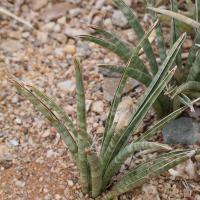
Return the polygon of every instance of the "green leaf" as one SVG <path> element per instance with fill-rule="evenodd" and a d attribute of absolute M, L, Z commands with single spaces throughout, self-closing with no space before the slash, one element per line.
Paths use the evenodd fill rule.
<path fill-rule="evenodd" d="M 162 91 L 166 85 L 170 80 L 174 74 L 175 70 L 175 67 L 164 79 L 157 87 L 156 90 L 152 91 L 152 94 L 150 93 L 142 107 L 137 112 L 136 108 L 138 107 L 136 106 L 134 113 L 136 109 L 136 112 L 135 116 L 131 117 L 131 119 L 128 125 L 128 126 L 121 136 L 117 145 L 113 151 L 111 160 L 125 147 L 128 141 L 143 119 L 145 115 L 155 100 Z M 154 80 L 156 78 L 155 76 Z M 157 83 L 154 84 L 157 85 Z"/>
<path fill-rule="evenodd" d="M 171 94 L 176 90 L 177 86 L 176 85 L 172 85 L 167 91 L 166 90 L 164 94 L 166 95 L 170 95 Z"/>
<path fill-rule="evenodd" d="M 104 155 L 106 150 L 107 150 L 107 148 L 109 144 L 114 133 L 115 129 L 117 125 L 117 122 L 114 122 L 108 132 L 106 136 L 103 144 L 101 150 L 101 155 Z"/>
<path fill-rule="evenodd" d="M 200 82 L 194 81 L 190 81 L 188 82 L 187 82 L 179 86 L 173 94 L 171 98 L 171 99 L 176 98 L 174 97 L 181 93 L 187 90 L 189 90 L 200 91 Z"/>
<path fill-rule="evenodd" d="M 200 4 L 199 0 L 195 0 L 196 16 L 196 21 L 199 22 L 200 22 Z"/>
<path fill-rule="evenodd" d="M 155 28 L 157 42 L 158 42 L 159 51 L 161 60 L 161 64 L 163 63 L 166 57 L 166 53 L 164 41 L 163 34 L 160 23 L 160 21 Z M 154 24 L 155 22 L 158 18 L 157 14 L 154 12 L 153 11 L 149 11 L 149 12 L 151 16 L 151 18 L 153 22 Z M 153 5 L 151 0 L 146 0 L 146 2 L 148 7 L 153 7 Z"/>
<path fill-rule="evenodd" d="M 195 9 L 192 1 L 190 0 L 185 0 L 188 6 L 190 13 L 195 13 Z"/>
<path fill-rule="evenodd" d="M 123 42 L 115 36 L 110 33 L 103 28 L 98 26 L 90 25 L 90 28 L 94 29 L 96 31 L 101 34 L 115 45 L 128 59 L 132 54 L 134 52 Z M 141 71 L 151 77 L 148 70 L 147 69 L 143 62 L 141 61 L 139 57 L 136 57 L 132 67 L 135 68 L 139 69 Z"/>
<path fill-rule="evenodd" d="M 102 198 L 102 200 L 109 200 L 113 198 L 115 196 L 117 196 L 137 187 L 162 173 L 187 160 L 191 158 L 191 156 L 195 155 L 196 152 L 197 151 L 193 150 L 189 152 L 188 151 L 182 152 L 183 151 L 178 152 L 177 150 L 174 155 L 172 154 L 165 154 L 155 159 L 150 160 L 146 162 L 135 168 L 125 175 L 111 190 L 107 195 Z"/>
<path fill-rule="evenodd" d="M 179 101 L 185 105 L 189 107 L 190 107 L 191 111 L 191 112 L 195 112 L 194 111 L 193 105 L 191 101 L 185 94 L 181 93 L 177 96 Z"/>
<path fill-rule="evenodd" d="M 170 51 L 165 61 L 162 65 L 158 72 L 142 97 L 132 114 L 131 119 L 127 128 L 127 129 L 122 136 L 120 143 L 119 142 L 117 149 L 119 149 L 115 152 L 117 152 L 124 147 L 127 143 L 129 139 L 136 129 L 137 127 L 141 122 L 141 121 L 152 104 L 164 88 L 166 85 L 168 81 L 169 75 L 164 79 L 165 75 L 167 74 L 168 70 L 173 62 L 179 49 L 183 42 L 186 37 L 184 33 L 174 45 L 172 49 Z M 175 71 L 173 71 L 177 68 L 174 68 L 174 70 L 170 72 L 172 76 Z"/>
<path fill-rule="evenodd" d="M 187 106 L 185 106 L 175 111 L 168 115 L 164 118 L 151 128 L 139 137 L 139 138 L 133 143 L 138 142 L 146 141 L 159 131 L 172 121 L 176 118 L 184 111 L 187 109 Z"/>
<path fill-rule="evenodd" d="M 76 36 L 84 40 L 89 41 L 90 41 L 99 45 L 111 51 L 117 55 L 121 58 L 126 62 L 127 62 L 129 58 L 124 55 L 117 47 L 109 42 L 108 42 L 105 40 L 98 38 L 94 36 L 86 35 L 78 35 Z"/>
<path fill-rule="evenodd" d="M 199 29 L 194 40 L 191 48 L 189 54 L 187 61 L 185 65 L 184 72 L 182 80 L 182 83 L 186 82 L 190 71 L 192 66 L 193 66 L 193 63 L 195 59 L 196 54 L 199 49 L 200 48 L 196 45 L 200 40 L 200 31 Z"/>
<path fill-rule="evenodd" d="M 159 144 L 161 143 L 145 142 L 138 142 L 136 143 L 130 144 L 117 154 L 117 156 L 112 160 L 107 169 L 104 176 L 103 177 L 103 183 L 102 190 L 103 192 L 106 188 L 109 182 L 117 171 L 126 160 L 136 151 L 146 149 L 151 149 L 168 150 L 172 150 L 172 148 L 167 145 Z"/>
<path fill-rule="evenodd" d="M 33 91 L 40 97 L 45 101 L 56 111 L 63 121 L 65 123 L 66 123 L 70 130 L 72 132 L 76 139 L 78 138 L 78 134 L 73 123 L 72 122 L 69 118 L 62 110 L 59 106 L 46 95 L 34 87 L 29 84 L 26 84 L 26 88 L 27 87 Z"/>
<path fill-rule="evenodd" d="M 115 3 L 124 15 L 128 21 L 131 26 L 134 30 L 139 40 L 141 40 L 143 37 L 145 33 L 141 25 L 129 7 L 125 4 L 123 0 L 114 0 Z M 157 63 L 153 51 L 149 42 L 149 40 L 146 40 L 143 45 L 143 48 L 150 65 L 152 73 L 155 76 L 158 70 Z M 156 20 L 155 24 L 157 22 Z"/>
<path fill-rule="evenodd" d="M 171 30 L 172 35 L 171 39 L 172 44 L 174 44 L 180 36 L 180 25 L 179 20 L 173 19 L 172 17 L 171 29 L 173 29 L 173 31 Z M 176 63 L 180 72 L 182 71 L 182 65 L 181 54 L 181 50 L 179 50 L 179 51 L 176 58 Z M 170 0 L 171 8 L 172 11 L 178 13 L 178 11 L 177 0 Z"/>
<path fill-rule="evenodd" d="M 76 90 L 77 108 L 77 124 L 78 128 L 82 129 L 86 131 L 86 118 L 85 101 L 85 93 L 83 81 L 82 74 L 81 72 L 79 60 L 75 57 L 74 58 L 74 66 L 75 70 L 76 84 Z"/>
<path fill-rule="evenodd" d="M 91 171 L 92 190 L 92 197 L 95 198 L 99 195 L 102 185 L 102 171 L 100 159 L 98 157 L 96 153 L 89 148 L 86 148 L 85 151 L 87 154 L 87 156 Z"/>
<path fill-rule="evenodd" d="M 87 155 L 85 151 L 85 147 L 86 148 L 92 145 L 92 140 L 90 136 L 89 140 L 87 140 L 85 138 L 85 134 L 87 137 L 87 133 L 84 130 L 80 129 L 78 129 L 77 132 L 79 133 L 78 136 L 78 159 L 79 165 L 78 163 L 80 174 L 80 182 L 82 189 L 83 194 L 87 194 L 89 191 L 89 166 L 87 160 Z"/>
<path fill-rule="evenodd" d="M 109 144 L 104 154 L 101 154 L 101 156 L 102 170 L 103 174 L 104 174 L 111 161 L 113 157 L 113 152 L 114 154 L 117 145 L 121 136 L 126 128 L 126 126 L 123 126 L 115 135 Z"/>
<path fill-rule="evenodd" d="M 128 70 L 134 61 L 143 45 L 145 41 L 148 37 L 156 25 L 156 22 L 147 32 L 141 40 L 135 49 L 133 54 L 130 58 L 128 62 L 127 61 L 126 69 L 123 73 L 121 77 L 120 81 L 117 88 L 112 102 L 109 114 L 106 124 L 104 136 L 105 139 L 107 132 L 110 128 L 113 123 L 114 118 L 117 108 L 118 105 L 120 100 L 121 95 L 128 77 Z M 104 138 L 103 141 L 104 143 Z"/>
<path fill-rule="evenodd" d="M 24 87 L 16 81 L 8 77 L 7 76 L 7 80 L 13 85 L 37 108 L 49 121 L 56 129 L 58 132 L 62 137 L 74 157 L 77 164 L 78 164 L 78 150 L 77 145 L 75 141 L 67 129 L 64 125 L 45 104 L 44 104 L 25 87 Z"/>
<path fill-rule="evenodd" d="M 199 52 L 195 60 L 192 68 L 190 73 L 188 77 L 188 81 L 195 81 L 197 77 L 200 72 L 200 65 L 199 67 L 200 59 L 200 52 Z"/>
<path fill-rule="evenodd" d="M 128 72 L 128 76 L 138 81 L 143 84 L 147 87 L 148 87 L 152 80 L 152 78 L 144 73 L 137 69 L 129 68 L 127 74 Z M 111 65 L 103 64 L 99 64 L 96 66 L 103 68 L 109 69 L 120 73 L 123 74 L 123 73 L 126 69 L 126 67 L 117 65 Z"/>

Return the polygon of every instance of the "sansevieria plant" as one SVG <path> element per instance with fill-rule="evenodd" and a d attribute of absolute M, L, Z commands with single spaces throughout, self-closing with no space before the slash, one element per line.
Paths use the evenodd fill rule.
<path fill-rule="evenodd" d="M 148 43 L 148 37 L 154 28 L 159 25 L 157 20 L 141 39 L 134 51 L 130 51 L 128 56 L 125 57 L 127 62 L 126 67 L 122 68 L 122 75 L 113 99 L 106 125 L 100 152 L 97 152 L 96 144 L 91 135 L 87 133 L 86 126 L 86 117 L 83 79 L 81 73 L 80 63 L 76 57 L 74 57 L 74 64 L 76 80 L 77 117 L 77 126 L 76 128 L 69 118 L 54 101 L 33 86 L 25 83 L 20 83 L 8 77 L 7 80 L 15 86 L 30 102 L 34 104 L 39 111 L 47 118 L 60 134 L 67 145 L 72 154 L 80 172 L 80 183 L 82 187 L 82 191 L 85 195 L 91 191 L 93 198 L 97 197 L 107 190 L 105 189 L 110 185 L 112 178 L 124 162 L 136 151 L 146 149 L 171 150 L 170 146 L 163 144 L 146 141 L 164 127 L 168 123 L 174 119 L 179 115 L 187 108 L 193 104 L 188 105 L 188 102 L 183 102 L 185 105 L 164 118 L 135 141 L 128 142 L 141 122 L 149 109 L 152 105 L 159 110 L 161 106 L 158 99 L 162 101 L 165 97 L 162 93 L 163 90 L 173 77 L 177 70 L 176 66 L 170 69 L 171 65 L 175 60 L 181 46 L 186 36 L 185 34 L 181 35 L 173 45 L 168 55 L 163 61 L 159 71 L 155 65 L 154 78 L 151 79 L 147 71 L 141 71 L 133 67 L 134 63 L 138 62 L 138 54 L 141 48 Z M 103 200 L 110 199 L 137 187 L 167 170 L 191 158 L 191 156 L 200 154 L 200 149 L 193 150 L 177 151 L 162 155 L 156 158 L 143 163 L 134 168 L 115 184 L 111 188 L 109 192 L 102 197 Z M 148 82 L 148 87 L 132 114 L 130 118 L 127 126 L 121 127 L 119 131 L 115 132 L 115 128 L 117 124 L 114 118 L 126 81 L 130 74 L 134 74 L 136 71 L 141 80 Z M 54 113 L 56 112 L 59 116 L 59 118 Z M 149 78 L 144 78 L 144 76 Z"/>
<path fill-rule="evenodd" d="M 183 15 L 177 13 L 178 11 L 177 4 L 177 0 L 171 0 L 171 7 L 172 11 L 170 11 L 154 8 L 151 0 L 146 0 L 147 5 L 153 22 L 155 23 L 158 19 L 156 12 L 167 15 L 172 18 L 171 23 L 171 47 L 175 53 L 171 55 L 176 57 L 173 62 L 170 62 L 170 69 L 177 65 L 174 75 L 169 84 L 165 86 L 165 91 L 162 91 L 155 101 L 153 107 L 159 117 L 162 117 L 165 112 L 174 111 L 180 108 L 180 105 L 184 102 L 193 109 L 191 99 L 200 98 L 200 69 L 199 65 L 200 59 L 199 46 L 198 44 L 200 40 L 200 1 L 196 0 L 196 21 Z M 157 74 L 159 68 L 156 59 L 149 41 L 147 39 L 143 45 L 143 49 L 151 69 L 151 74 L 147 69 L 145 65 L 137 55 L 133 61 L 129 65 L 128 72 L 125 66 L 106 64 L 100 64 L 97 66 L 104 68 L 113 70 L 122 74 L 126 71 L 127 76 L 134 78 L 147 87 L 149 86 Z M 78 35 L 79 38 L 96 43 L 113 52 L 117 55 L 128 65 L 130 58 L 134 51 L 118 38 L 106 30 L 105 28 L 86 23 L 91 28 L 105 37 L 107 40 L 88 35 Z M 178 20 L 179 20 L 195 28 L 196 28 L 196 35 L 184 68 L 182 65 L 180 45 L 178 52 L 177 49 L 173 49 L 173 46 L 180 36 L 180 25 Z M 124 15 L 132 28 L 134 29 L 136 35 L 139 40 L 144 36 L 144 31 L 141 25 L 133 13 L 131 9 L 127 6 L 123 0 L 114 0 L 115 3 Z M 157 22 L 155 29 L 156 37 L 158 45 L 161 63 L 162 66 L 165 63 L 167 58 L 163 36 L 162 30 L 159 22 Z M 183 42 L 178 41 L 182 44 Z"/>

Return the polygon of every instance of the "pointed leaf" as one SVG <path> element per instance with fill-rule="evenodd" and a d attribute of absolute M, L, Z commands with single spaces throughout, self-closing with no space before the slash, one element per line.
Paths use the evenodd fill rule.
<path fill-rule="evenodd" d="M 103 192 L 106 188 L 109 182 L 117 171 L 126 160 L 136 151 L 146 149 L 152 149 L 167 150 L 171 150 L 173 149 L 169 146 L 164 144 L 149 142 L 138 142 L 129 145 L 123 149 L 123 150 L 119 152 L 117 156 L 112 160 L 107 169 L 104 176 L 103 177 L 103 185 L 102 190 Z"/>
<path fill-rule="evenodd" d="M 161 64 L 162 64 L 167 56 L 166 57 L 165 43 L 164 45 L 163 31 L 162 33 L 160 22 L 159 22 L 155 28 L 157 42 L 158 42 L 159 51 L 161 60 Z M 149 11 L 149 12 L 151 16 L 151 18 L 153 22 L 154 24 L 155 22 L 158 18 L 157 14 L 154 12 L 153 11 Z M 151 0 L 146 0 L 146 2 L 148 7 L 153 7 L 153 5 Z"/>
<path fill-rule="evenodd" d="M 82 74 L 81 72 L 79 60 L 75 57 L 74 58 L 74 66 L 75 70 L 76 84 L 76 90 L 77 108 L 77 124 L 78 128 L 82 129 L 86 131 L 86 118 L 85 101 L 85 93 L 83 81 Z"/>
<path fill-rule="evenodd" d="M 50 122 L 56 129 L 60 134 L 67 145 L 69 149 L 74 157 L 76 162 L 78 163 L 78 157 L 77 159 L 78 150 L 77 145 L 73 138 L 62 122 L 59 121 L 59 120 L 47 106 L 46 106 L 35 96 L 27 89 L 14 80 L 10 79 L 12 78 L 7 77 L 7 80 L 13 85 L 37 108 Z"/>
<path fill-rule="evenodd" d="M 33 91 L 40 97 L 45 101 L 56 111 L 63 121 L 65 123 L 66 123 L 70 130 L 72 132 L 76 139 L 78 138 L 78 135 L 74 125 L 67 115 L 66 115 L 58 105 L 46 95 L 34 87 L 29 84 L 26 84 L 27 87 Z"/>
<path fill-rule="evenodd" d="M 127 62 L 129 58 L 124 55 L 116 46 L 110 43 L 105 40 L 89 35 L 78 35 L 76 36 L 84 40 L 89 41 L 90 41 L 99 45 L 111 51 L 117 55 L 121 58 L 126 62 Z"/>
<path fill-rule="evenodd" d="M 99 195 L 102 185 L 102 172 L 101 163 L 96 153 L 89 148 L 86 148 L 85 151 L 87 154 L 87 156 L 91 171 L 92 191 L 92 197 L 95 198 Z"/>
<path fill-rule="evenodd" d="M 143 37 L 145 33 L 141 25 L 131 10 L 125 3 L 123 0 L 114 0 L 115 3 L 124 15 L 128 21 L 131 26 L 134 30 L 139 40 L 141 40 Z M 153 76 L 154 74 L 155 76 L 158 70 L 157 63 L 153 51 L 149 42 L 149 40 L 146 40 L 143 45 L 143 48 L 150 65 Z"/>

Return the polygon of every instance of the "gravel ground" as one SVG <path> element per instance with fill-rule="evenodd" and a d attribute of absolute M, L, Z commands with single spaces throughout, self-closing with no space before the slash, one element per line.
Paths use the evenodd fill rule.
<path fill-rule="evenodd" d="M 34 200 L 63 199 L 90 199 L 88 195 L 83 196 L 79 183 L 79 173 L 70 153 L 60 136 L 44 117 L 30 102 L 26 99 L 5 79 L 6 75 L 18 80 L 22 80 L 32 84 L 52 98 L 70 117 L 74 124 L 76 124 L 76 107 L 75 84 L 73 65 L 73 54 L 80 58 L 84 80 L 87 112 L 87 130 L 91 135 L 101 138 L 104 131 L 104 127 L 110 107 L 109 97 L 105 97 L 105 91 L 110 85 L 106 78 L 111 80 L 110 75 L 99 70 L 95 64 L 102 63 L 124 63 L 116 55 L 92 43 L 79 40 L 74 35 L 87 33 L 97 35 L 84 24 L 79 22 L 76 18 L 101 26 L 103 19 L 105 27 L 133 48 L 138 42 L 134 33 L 124 20 L 116 20 L 115 15 L 120 15 L 112 0 L 97 0 L 85 1 L 73 0 L 72 3 L 60 1 L 40 0 L 33 1 L 29 0 L 7 1 L 0 1 L 0 6 L 35 25 L 33 30 L 6 15 L 0 15 L 0 36 L 1 40 L 0 47 L 0 146 L 0 199 L 5 200 L 10 199 L 23 200 L 27 199 Z M 189 176 L 173 177 L 168 171 L 146 184 L 119 197 L 120 200 L 167 199 L 176 200 L 181 199 L 200 200 L 199 191 L 200 187 L 197 171 L 199 163 L 191 161 L 180 167 L 182 172 Z M 122 114 L 128 110 L 126 118 L 131 110 L 135 107 L 145 88 L 136 82 L 134 87 L 128 86 L 121 103 L 118 113 Z M 114 178 L 115 181 L 130 169 L 146 160 L 157 156 L 160 152 L 141 151 L 126 161 Z M 143 8 L 142 1 L 127 1 L 138 17 L 146 31 L 150 25 L 149 14 L 143 14 Z M 143 132 L 158 121 L 154 111 L 150 110 L 138 130 L 138 134 L 131 138 L 135 140 Z M 169 27 L 165 24 L 163 28 L 166 44 L 169 44 Z M 159 133 L 149 141 L 162 142 L 162 137 Z M 188 36 L 183 50 L 187 52 L 188 45 L 191 45 L 191 40 Z M 157 47 L 155 41 L 152 46 L 159 61 Z M 111 75 L 114 86 L 118 79 L 115 75 Z M 148 64 L 144 55 L 140 56 L 148 68 Z M 178 145 L 173 148 L 182 149 L 187 147 Z M 122 124 L 128 121 L 120 119 Z M 96 146 L 100 149 L 100 141 Z M 102 12 L 106 14 L 105 20 Z"/>

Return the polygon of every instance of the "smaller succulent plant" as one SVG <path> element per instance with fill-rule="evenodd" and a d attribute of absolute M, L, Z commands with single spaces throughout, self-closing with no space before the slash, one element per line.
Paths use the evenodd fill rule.
<path fill-rule="evenodd" d="M 174 49 L 176 59 L 170 63 L 170 69 L 177 66 L 174 76 L 168 85 L 166 85 L 165 91 L 162 91 L 154 103 L 153 107 L 160 118 L 167 112 L 179 109 L 184 100 L 193 110 L 191 100 L 200 97 L 200 70 L 199 63 L 200 59 L 199 46 L 198 44 L 200 40 L 200 1 L 196 0 L 196 21 L 184 15 L 178 14 L 177 0 L 171 1 L 171 7 L 172 11 L 154 8 L 151 0 L 146 0 L 147 5 L 153 22 L 155 23 L 158 19 L 157 12 L 169 16 L 171 19 L 171 50 L 174 44 L 178 41 L 181 35 L 180 32 L 180 21 L 196 29 L 196 35 L 184 68 L 182 70 L 181 48 L 180 50 Z M 137 55 L 127 72 L 127 76 L 132 77 L 147 87 L 151 84 L 152 80 L 156 76 L 159 69 L 155 56 L 149 41 L 147 39 L 143 45 L 143 49 L 151 69 L 151 74 L 147 69 L 145 65 Z M 127 64 L 133 52 L 134 51 L 123 42 L 104 28 L 86 23 L 88 26 L 105 37 L 108 41 L 100 38 L 88 35 L 79 35 L 78 37 L 84 40 L 90 41 L 100 45 L 105 48 L 113 52 L 117 55 Z M 127 6 L 123 0 L 114 0 L 115 3 L 124 15 L 135 32 L 139 40 L 144 36 L 144 31 L 141 25 L 133 13 L 131 9 Z M 156 23 L 155 29 L 156 37 L 160 54 L 161 66 L 165 63 L 167 57 L 165 47 L 162 30 L 159 22 Z M 124 66 L 105 64 L 100 64 L 97 66 L 112 70 L 123 74 L 126 69 Z M 192 9 L 190 0 L 187 1 Z M 184 41 L 179 41 L 181 45 Z"/>
<path fill-rule="evenodd" d="M 137 128 L 152 105 L 158 106 L 156 100 L 160 94 L 173 77 L 176 71 L 177 67 L 170 69 L 171 65 L 174 61 L 182 43 L 185 37 L 185 33 L 175 42 L 167 57 L 153 79 L 130 117 L 129 122 L 127 126 L 122 126 L 119 131 L 115 132 L 117 123 L 114 119 L 127 78 L 132 70 L 136 70 L 131 66 L 135 61 L 140 50 L 152 31 L 157 26 L 158 22 L 157 20 L 150 29 L 144 35 L 128 60 L 125 68 L 123 69 L 121 78 L 113 99 L 106 125 L 100 152 L 98 152 L 95 143 L 90 134 L 87 133 L 86 126 L 86 118 L 84 88 L 79 60 L 74 56 L 74 63 L 76 82 L 77 116 L 77 128 L 69 118 L 53 100 L 33 86 L 25 83 L 20 83 L 8 77 L 7 80 L 12 84 L 44 115 L 60 134 L 72 154 L 80 172 L 80 183 L 82 187 L 82 191 L 85 195 L 91 191 L 94 198 L 100 195 L 101 192 L 105 192 L 106 188 L 110 185 L 112 178 L 123 163 L 136 151 L 145 149 L 172 150 L 170 146 L 163 144 L 151 142 L 145 142 L 151 137 L 185 110 L 189 105 L 187 103 L 183 106 L 164 118 L 135 141 L 129 142 L 130 138 L 135 132 Z M 177 151 L 165 154 L 153 159 L 147 161 L 130 170 L 123 178 L 118 181 L 102 199 L 103 200 L 110 199 L 141 185 L 150 179 L 179 164 L 191 158 L 191 156 L 200 154 L 200 149 L 193 150 Z M 59 117 L 53 113 L 57 112 Z"/>

